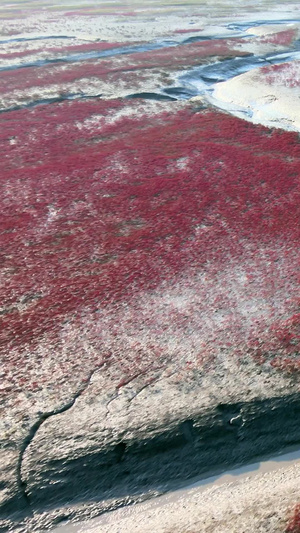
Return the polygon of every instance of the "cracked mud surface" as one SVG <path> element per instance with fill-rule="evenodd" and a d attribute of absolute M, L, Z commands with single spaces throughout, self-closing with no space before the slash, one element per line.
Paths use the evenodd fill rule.
<path fill-rule="evenodd" d="M 299 194 L 300 146 L 296 120 L 290 132 L 265 128 L 218 111 L 208 104 L 207 92 L 215 83 L 224 90 L 233 80 L 221 82 L 229 64 L 237 84 L 263 76 L 268 92 L 263 104 L 272 105 L 278 85 L 297 93 L 297 62 L 275 64 L 281 54 L 299 53 L 298 7 L 290 3 L 276 11 L 275 3 L 258 2 L 256 17 L 242 10 L 234 24 L 231 3 L 223 1 L 213 13 L 203 4 L 188 7 L 149 4 L 146 9 L 134 3 L 132 13 L 124 12 L 124 6 L 89 8 L 86 13 L 78 1 L 61 13 L 57 4 L 42 2 L 44 9 L 33 12 L 31 1 L 1 6 L 0 17 L 7 22 L 0 39 L 1 161 L 1 420 L 0 519 L 3 530 L 29 531 L 48 529 L 64 521 L 89 518 L 116 507 L 149 498 L 181 484 L 196 475 L 238 464 L 300 441 L 299 422 Z M 264 61 L 273 53 L 274 64 L 257 70 L 255 60 Z M 245 65 L 255 66 L 255 72 L 238 75 Z"/>
<path fill-rule="evenodd" d="M 81 385 L 81 386 L 70 401 L 55 410 L 43 413 L 41 417 L 35 423 L 30 429 L 28 435 L 24 440 L 21 447 L 20 452 L 19 458 L 17 466 L 17 483 L 21 497 L 25 502 L 27 508 L 28 506 L 31 510 L 31 503 L 26 480 L 22 475 L 23 460 L 28 448 L 31 444 L 36 435 L 43 423 L 52 416 L 56 416 L 67 411 L 72 408 L 76 401 L 84 392 L 89 385 L 93 375 L 98 369 L 94 369 L 96 370 L 91 371 L 86 379 L 85 383 Z"/>

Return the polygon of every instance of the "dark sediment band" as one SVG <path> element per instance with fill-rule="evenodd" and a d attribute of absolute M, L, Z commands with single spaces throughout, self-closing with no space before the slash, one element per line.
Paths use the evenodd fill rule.
<path fill-rule="evenodd" d="M 125 505 L 129 498 L 136 499 L 138 495 L 163 492 L 184 483 L 195 476 L 204 476 L 256 460 L 267 454 L 273 454 L 288 446 L 300 444 L 300 394 L 294 394 L 285 397 L 229 404 L 219 404 L 212 410 L 201 412 L 189 418 L 173 421 L 167 424 L 146 428 L 142 438 L 128 428 L 128 436 L 116 437 L 102 447 L 83 446 L 81 455 L 71 455 L 66 459 L 47 460 L 44 456 L 42 463 L 35 462 L 31 455 L 31 470 L 24 474 L 22 485 L 26 484 L 27 506 L 23 499 L 19 501 L 24 513 L 49 511 L 66 505 L 70 507 L 91 501 L 124 501 Z M 2 509 L 2 517 L 7 513 Z M 55 441 L 50 445 L 55 447 Z M 19 503 L 15 500 L 14 505 Z"/>

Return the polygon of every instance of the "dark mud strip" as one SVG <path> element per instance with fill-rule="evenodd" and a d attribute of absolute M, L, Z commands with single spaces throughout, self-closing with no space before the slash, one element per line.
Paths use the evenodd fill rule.
<path fill-rule="evenodd" d="M 134 99 L 138 98 L 151 100 L 155 100 L 159 101 L 164 100 L 174 101 L 178 99 L 167 94 L 158 93 L 150 92 L 142 92 L 140 93 L 134 93 L 126 96 L 125 98 L 128 99 Z"/>
<path fill-rule="evenodd" d="M 178 44 L 190 44 L 196 42 L 215 40 L 224 40 L 237 38 L 241 39 L 246 38 L 244 39 L 249 38 L 249 34 L 244 35 L 244 32 L 236 32 L 231 34 L 225 35 L 224 34 L 218 35 L 203 35 L 199 36 L 195 35 L 191 37 L 189 37 L 185 39 L 180 43 Z"/>
<path fill-rule="evenodd" d="M 66 36 L 54 35 L 52 36 L 25 37 L 19 38 L 12 38 L 0 40 L 0 44 L 14 43 L 15 42 L 46 40 L 57 39 L 80 39 L 80 36 L 73 35 L 71 36 Z M 163 41 L 167 47 L 169 43 L 173 43 L 174 46 L 182 44 L 187 44 L 193 42 L 201 41 L 214 40 L 224 39 L 224 34 L 218 35 L 210 36 L 212 35 L 202 36 L 194 36 L 186 39 L 181 42 L 168 40 Z M 241 29 L 243 30 L 230 35 L 226 38 L 233 38 L 237 37 L 241 38 L 245 37 L 249 37 L 249 35 L 243 35 L 244 28 Z M 100 39 L 94 43 L 100 42 L 104 42 Z M 88 42 L 93 42 L 92 40 Z M 191 32 L 193 31 L 191 28 Z M 131 46 L 134 47 L 134 45 Z"/>
<path fill-rule="evenodd" d="M 267 61 L 272 64 L 277 64 L 294 60 L 299 60 L 300 58 L 300 40 L 299 40 L 295 42 L 295 47 L 296 49 L 296 46 L 298 51 L 293 52 L 284 52 L 277 54 L 269 54 L 265 56 Z"/>
<path fill-rule="evenodd" d="M 268 20 L 262 19 L 264 20 L 256 20 L 251 22 L 231 23 L 226 26 L 229 30 L 240 31 L 245 31 L 250 28 L 259 26 L 264 25 L 286 24 L 299 23 L 300 19 L 282 19 L 278 20 L 276 19 L 272 20 Z M 248 34 L 248 38 L 249 36 L 251 34 Z"/>
<path fill-rule="evenodd" d="M 173 99 L 189 99 L 199 94 L 199 91 L 195 88 L 191 86 L 187 85 L 188 86 L 181 86 L 171 87 L 163 90 L 164 93 L 170 96 L 173 96 Z"/>
<path fill-rule="evenodd" d="M 119 55 L 128 55 L 128 54 L 145 52 L 157 50 L 164 48 L 176 47 L 195 42 L 199 42 L 213 40 L 218 40 L 240 38 L 249 38 L 249 34 L 245 35 L 243 33 L 226 36 L 222 35 L 204 36 L 193 36 L 180 42 L 173 40 L 165 40 L 152 43 L 147 43 L 139 45 L 122 46 L 101 51 L 93 51 L 74 54 L 69 54 L 63 57 L 59 57 L 51 59 L 39 60 L 28 63 L 23 63 L 16 65 L 0 67 L 0 72 L 3 71 L 17 70 L 21 68 L 34 67 L 41 67 L 55 63 L 77 62 L 92 59 L 111 57 Z M 15 42 L 25 40 L 25 38 L 6 41 L 0 41 L 0 43 Z M 44 37 L 36 37 L 28 40 L 39 40 L 44 39 Z M 47 39 L 54 39 L 59 37 L 52 36 Z M 61 37 L 67 39 L 73 37 Z"/>
<path fill-rule="evenodd" d="M 72 524 L 72 514 L 69 515 L 69 521 L 66 517 L 56 521 L 58 526 L 51 530 L 54 533 L 83 533 L 83 531 L 99 531 L 102 526 L 107 527 L 110 522 L 113 525 L 130 516 L 132 525 L 136 520 L 141 524 L 144 516 L 152 517 L 163 507 L 165 513 L 173 512 L 177 503 L 182 506 L 184 502 L 188 505 L 191 498 L 198 496 L 207 489 L 221 487 L 228 484 L 234 485 L 244 480 L 250 481 L 251 478 L 270 473 L 275 473 L 279 470 L 283 469 L 288 469 L 295 465 L 300 466 L 300 449 L 296 446 L 292 446 L 281 451 L 279 455 L 273 456 L 268 455 L 260 459 L 260 461 L 255 463 L 248 463 L 243 466 L 232 468 L 231 470 L 221 471 L 213 476 L 202 478 L 200 480 L 196 478 L 190 483 L 174 490 L 158 495 L 152 503 L 144 503 L 145 500 L 134 502 L 134 509 L 129 510 L 123 505 L 121 509 L 116 508 L 117 513 L 112 512 L 102 514 L 94 519 L 92 518 L 87 521 L 80 520 Z"/>
<path fill-rule="evenodd" d="M 55 103 L 59 103 L 72 100 L 97 99 L 101 98 L 102 94 L 90 95 L 82 93 L 69 93 L 59 97 L 47 98 L 34 100 L 34 101 L 27 104 L 22 104 L 14 106 L 4 109 L 0 110 L 0 114 L 5 113 L 12 111 L 16 111 L 22 109 L 28 109 L 36 107 L 42 105 L 46 105 Z M 178 99 L 163 93 L 142 92 L 140 93 L 135 93 L 125 96 L 126 99 L 145 99 L 161 101 L 164 100 L 174 101 Z"/>
<path fill-rule="evenodd" d="M 31 102 L 27 104 L 22 104 L 10 107 L 11 108 L 0 109 L 0 114 L 5 113 L 12 111 L 16 111 L 22 109 L 28 109 L 36 107 L 41 105 L 45 105 L 62 102 L 70 100 L 76 100 L 81 99 L 79 100 L 90 99 L 97 99 L 101 98 L 102 94 L 101 93 L 94 95 L 89 95 L 82 93 L 70 93 L 63 96 L 50 98 L 38 99 Z"/>
<path fill-rule="evenodd" d="M 193 69 L 193 70 L 180 78 L 182 80 L 193 83 L 193 81 L 201 80 L 208 85 L 211 85 L 223 81 L 225 81 L 255 68 L 268 64 L 267 57 L 250 55 L 245 57 L 229 59 L 224 61 L 219 61 L 212 64 Z"/>
<path fill-rule="evenodd" d="M 50 510 L 68 504 L 70 512 L 70 505 L 93 501 L 101 502 L 100 506 L 108 499 L 122 500 L 125 502 L 139 494 L 161 493 L 171 489 L 177 488 L 196 476 L 206 477 L 226 470 L 235 466 L 246 464 L 263 456 L 277 453 L 285 447 L 300 444 L 300 394 L 293 394 L 286 397 L 229 404 L 219 404 L 215 409 L 196 414 L 190 418 L 173 421 L 166 425 L 148 428 L 141 439 L 128 427 L 128 434 L 117 440 L 113 436 L 110 443 L 101 446 L 101 435 L 97 445 L 82 447 L 82 456 L 75 456 L 70 452 L 70 457 L 63 461 L 59 459 L 48 461 L 45 456 L 42 463 L 34 463 L 34 457 L 31 457 L 31 469 L 26 476 L 26 488 L 33 510 L 38 511 Z"/>
<path fill-rule="evenodd" d="M 49 36 L 30 37 L 18 38 L 4 39 L 6 40 L 0 40 L 0 44 L 4 44 L 18 42 L 26 42 L 42 40 L 64 39 L 73 39 L 76 37 L 72 36 L 59 36 L 61 35 L 55 36 L 56 35 L 51 36 L 47 35 Z"/>
<path fill-rule="evenodd" d="M 40 60 L 28 63 L 22 63 L 18 65 L 7 66 L 5 67 L 0 67 L 0 71 L 14 71 L 22 68 L 37 67 L 42 67 L 53 64 L 66 63 L 74 63 L 91 59 L 105 58 L 120 55 L 129 55 L 127 54 L 146 52 L 166 48 L 179 46 L 181 43 L 174 41 L 163 41 L 158 43 L 138 45 L 139 46 L 131 46 L 117 47 L 102 51 L 93 51 L 84 53 L 72 54 L 68 54 L 67 56 L 50 59 Z"/>
<path fill-rule="evenodd" d="M 50 59 L 41 60 L 4 67 L 0 67 L 0 72 L 5 71 L 16 70 L 20 68 L 35 67 L 42 67 L 50 64 L 70 62 L 77 62 L 92 59 L 111 57 L 118 55 L 127 55 L 133 53 L 145 52 L 164 48 L 175 47 L 196 42 L 227 39 L 242 38 L 249 38 L 249 34 L 244 34 L 245 30 L 255 26 L 267 24 L 283 24 L 296 22 L 300 22 L 300 20 L 293 20 L 267 21 L 255 21 L 250 23 L 230 24 L 226 27 L 231 30 L 238 30 L 239 33 L 232 35 L 222 35 L 192 36 L 180 42 L 173 40 L 165 40 L 139 45 L 122 46 L 102 51 L 92 51 L 84 53 L 72 54 L 68 54 L 67 56 Z M 15 38 L 4 40 L 0 40 L 0 44 L 4 44 L 14 42 L 31 41 L 49 39 L 73 39 L 73 36 L 41 36 L 43 37 L 21 38 Z"/>
<path fill-rule="evenodd" d="M 246 36 L 242 34 L 241 35 L 233 34 L 235 35 L 223 36 L 225 35 L 215 36 L 193 36 L 188 38 L 184 40 L 181 44 L 191 44 L 191 43 L 204 41 L 215 40 L 229 39 L 238 37 L 241 38 L 246 38 Z M 247 37 L 249 37 L 248 34 Z"/>
<path fill-rule="evenodd" d="M 230 30 L 236 31 L 237 33 L 224 37 L 224 35 L 218 35 L 210 36 L 212 35 L 202 36 L 193 36 L 184 40 L 180 43 L 174 41 L 175 45 L 177 44 L 185 44 L 198 41 L 207 40 L 211 40 L 228 38 L 241 37 L 249 37 L 250 34 L 244 35 L 245 30 L 254 27 L 262 25 L 279 24 L 299 23 L 300 19 L 284 19 L 278 20 L 257 20 L 252 22 L 236 23 L 227 24 L 226 28 Z M 70 39 L 79 38 L 75 35 L 70 36 L 60 35 L 44 35 L 46 36 L 28 37 L 14 37 L 0 40 L 0 44 L 4 44 L 18 42 L 25 42 L 42 40 L 63 39 Z"/>
<path fill-rule="evenodd" d="M 27 104 L 22 104 L 14 106 L 0 110 L 0 114 L 5 113 L 12 111 L 16 111 L 22 109 L 29 109 L 34 108 L 41 105 L 47 105 L 55 103 L 60 103 L 65 101 L 76 100 L 94 99 L 98 99 L 102 97 L 101 93 L 95 95 L 91 95 L 83 93 L 70 93 L 62 96 L 50 98 L 38 99 L 31 102 Z M 126 99 L 138 99 L 136 98 L 154 100 L 160 101 L 165 100 L 176 101 L 178 98 L 167 95 L 169 94 L 146 92 L 139 93 L 135 93 L 125 96 Z M 172 91 L 169 93 L 172 94 Z"/>

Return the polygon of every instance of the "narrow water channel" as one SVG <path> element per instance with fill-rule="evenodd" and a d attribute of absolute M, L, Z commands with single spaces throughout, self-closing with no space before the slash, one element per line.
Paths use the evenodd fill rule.
<path fill-rule="evenodd" d="M 177 79 L 175 84 L 171 86 L 162 86 L 160 90 L 142 92 L 128 93 L 125 97 L 155 100 L 187 100 L 196 96 L 202 96 L 210 98 L 213 94 L 216 84 L 226 81 L 259 67 L 289 62 L 300 59 L 300 39 L 293 44 L 291 49 L 284 52 L 272 53 L 261 55 L 250 54 L 246 56 L 220 61 L 215 61 L 177 73 Z M 97 50 L 75 54 L 70 53 L 62 57 L 51 58 L 0 67 L 0 71 L 15 70 L 32 67 L 41 67 L 64 63 L 75 63 L 95 59 L 113 57 L 119 55 L 129 55 L 158 50 L 164 48 L 178 47 L 193 42 L 214 39 L 225 39 L 237 37 L 242 38 L 249 38 L 252 34 L 245 31 L 251 28 L 267 24 L 283 24 L 300 22 L 300 20 L 285 20 L 267 21 L 259 20 L 228 25 L 225 30 L 232 30 L 232 35 L 204 35 L 195 36 L 179 41 L 168 39 L 143 44 L 122 46 L 106 50 Z M 5 112 L 40 105 L 56 103 L 66 100 L 94 98 L 101 98 L 101 94 L 92 95 L 81 92 L 50 98 L 40 98 L 26 104 L 22 104 L 2 110 L 0 112 Z M 57 39 L 57 35 L 47 37 L 37 37 L 29 39 Z M 26 40 L 20 37 L 19 39 L 11 39 L 12 42 Z M 251 109 L 244 113 L 251 117 Z M 58 37 L 68 39 L 68 36 Z M 1 42 L 11 42 L 9 40 Z M 215 105 L 219 105 L 216 100 Z"/>

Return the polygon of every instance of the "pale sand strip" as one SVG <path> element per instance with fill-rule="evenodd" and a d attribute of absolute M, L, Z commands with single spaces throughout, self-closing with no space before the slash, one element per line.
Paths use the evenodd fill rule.
<path fill-rule="evenodd" d="M 267 75 L 264 70 L 260 68 L 254 69 L 246 73 L 235 77 L 225 82 L 216 84 L 212 97 L 208 97 L 208 101 L 217 107 L 228 111 L 238 117 L 245 118 L 251 122 L 284 129 L 296 131 L 300 131 L 300 84 L 296 87 L 296 83 L 300 78 L 300 61 L 295 61 L 285 64 L 285 75 L 282 71 L 274 72 L 272 79 L 272 83 L 268 83 L 267 79 Z M 288 86 L 288 81 L 284 81 L 289 77 L 289 69 L 294 82 L 294 86 Z"/>

